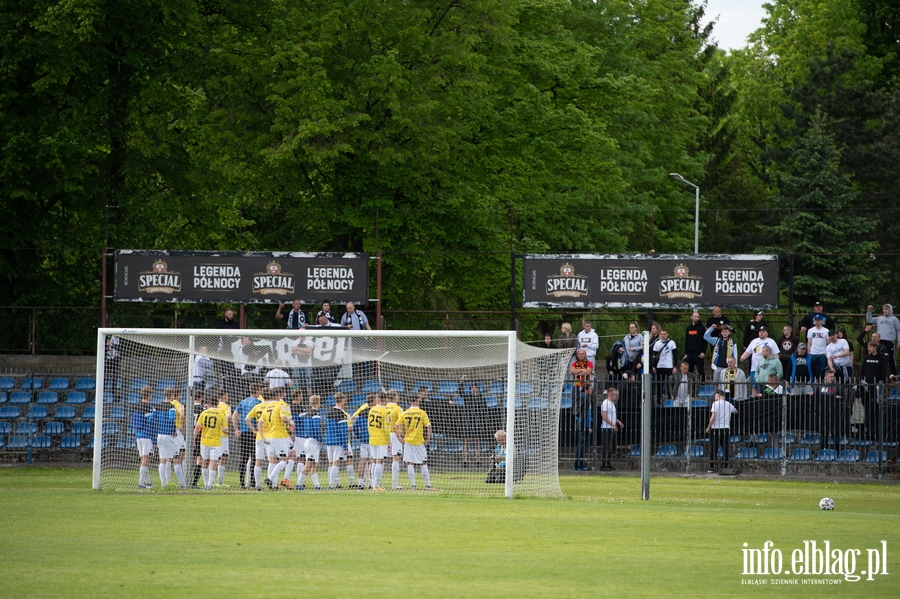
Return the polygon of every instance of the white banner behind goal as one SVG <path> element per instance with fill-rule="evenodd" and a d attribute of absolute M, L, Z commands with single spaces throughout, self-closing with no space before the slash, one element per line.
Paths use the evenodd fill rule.
<path fill-rule="evenodd" d="M 101 329 L 98 333 L 97 394 L 93 419 L 94 489 L 172 492 L 181 489 L 237 490 L 245 488 L 348 491 L 370 487 L 477 495 L 562 497 L 558 479 L 558 437 L 560 402 L 571 350 L 546 350 L 519 343 L 509 331 L 351 331 L 341 328 L 288 330 Z M 252 426 L 271 418 L 270 437 L 296 432 L 286 444 L 271 438 L 259 443 L 243 418 L 261 399 L 269 401 L 250 414 Z M 380 429 L 382 408 L 368 408 L 384 403 L 389 422 Z M 370 434 L 396 433 L 381 450 L 383 442 Z M 196 420 L 207 409 L 202 427 L 195 435 Z M 508 432 L 506 444 L 498 443 L 499 431 Z M 280 434 L 277 414 L 283 415 L 284 430 Z M 428 419 L 409 409 L 417 404 Z M 262 421 L 253 419 L 268 410 Z"/>

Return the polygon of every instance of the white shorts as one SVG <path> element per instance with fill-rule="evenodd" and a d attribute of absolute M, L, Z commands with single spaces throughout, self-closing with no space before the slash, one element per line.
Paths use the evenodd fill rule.
<path fill-rule="evenodd" d="M 200 456 L 202 460 L 218 461 L 222 455 L 221 446 L 207 446 L 201 444 L 200 449 Z"/>
<path fill-rule="evenodd" d="M 267 456 L 270 458 L 274 458 L 287 457 L 291 450 L 291 442 L 290 438 L 278 438 L 274 439 L 270 439 L 266 447 Z"/>
<path fill-rule="evenodd" d="M 185 450 L 186 444 L 183 432 L 184 431 L 178 430 L 176 432 L 175 439 L 178 446 L 178 450 L 180 451 Z"/>
<path fill-rule="evenodd" d="M 158 453 L 160 459 L 171 459 L 177 456 L 180 452 L 180 448 L 178 440 L 176 436 L 168 435 L 157 435 L 157 441 Z"/>
<path fill-rule="evenodd" d="M 152 439 L 136 439 L 136 444 L 139 455 L 141 457 L 152 454 L 153 444 Z"/>
<path fill-rule="evenodd" d="M 403 455 L 405 462 L 412 464 L 424 464 L 427 460 L 427 450 L 425 445 L 412 445 L 407 443 L 404 444 Z"/>
<path fill-rule="evenodd" d="M 261 440 L 257 439 L 255 446 L 255 460 L 263 460 L 267 458 L 267 445 Z"/>
<path fill-rule="evenodd" d="M 398 456 L 402 454 L 404 444 L 399 440 L 396 434 L 392 432 L 390 435 L 390 454 L 393 456 Z"/>
<path fill-rule="evenodd" d="M 360 445 L 359 454 L 360 459 L 367 459 L 371 458 L 372 453 L 371 451 L 371 447 L 368 443 L 364 443 Z"/>
<path fill-rule="evenodd" d="M 370 445 L 370 457 L 375 460 L 382 460 L 386 458 L 388 454 L 388 445 Z"/>
<path fill-rule="evenodd" d="M 321 444 L 319 441 L 313 438 L 307 438 L 306 441 L 306 445 L 305 452 L 307 461 L 318 462 L 320 454 Z"/>
<path fill-rule="evenodd" d="M 221 440 L 221 447 L 222 451 L 221 456 L 228 456 L 230 448 L 230 439 L 227 437 L 223 437 Z"/>
<path fill-rule="evenodd" d="M 329 463 L 334 462 L 340 460 L 345 460 L 347 456 L 347 450 L 346 446 L 342 445 L 328 445 L 326 447 L 327 459 Z"/>

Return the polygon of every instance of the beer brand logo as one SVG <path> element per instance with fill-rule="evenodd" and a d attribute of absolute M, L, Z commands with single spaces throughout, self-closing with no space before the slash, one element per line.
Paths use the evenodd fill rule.
<path fill-rule="evenodd" d="M 660 281 L 660 296 L 672 299 L 691 299 L 703 297 L 702 277 L 691 276 L 687 265 L 680 263 L 674 267 L 672 276 L 662 277 Z"/>
<path fill-rule="evenodd" d="M 158 293 L 171 294 L 180 292 L 182 284 L 180 273 L 168 270 L 167 262 L 160 259 L 153 262 L 150 270 L 141 272 L 139 278 L 138 292 L 147 293 Z"/>
<path fill-rule="evenodd" d="M 546 294 L 555 297 L 578 297 L 588 295 L 589 291 L 588 279 L 585 275 L 576 275 L 574 266 L 570 263 L 564 263 L 559 270 L 559 275 L 549 276 L 546 285 Z"/>
<path fill-rule="evenodd" d="M 255 273 L 252 282 L 252 293 L 263 295 L 277 295 L 284 296 L 294 293 L 295 287 L 294 274 L 283 272 L 281 264 L 275 261 L 271 261 L 266 265 L 265 272 Z"/>

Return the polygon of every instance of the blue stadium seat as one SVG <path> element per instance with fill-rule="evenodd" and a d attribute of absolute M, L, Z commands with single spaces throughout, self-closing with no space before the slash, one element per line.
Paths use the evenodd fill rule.
<path fill-rule="evenodd" d="M 697 399 L 703 399 L 707 400 L 707 408 L 708 406 L 708 400 L 714 398 L 715 386 L 710 384 L 703 384 L 700 388 L 696 396 Z"/>
<path fill-rule="evenodd" d="M 46 406 L 31 405 L 26 416 L 26 417 L 30 419 L 44 419 L 49 416 L 48 409 Z"/>
<path fill-rule="evenodd" d="M 560 404 L 560 409 L 571 409 L 573 405 L 572 396 L 571 392 L 569 393 L 563 393 Z"/>
<path fill-rule="evenodd" d="M 56 412 L 54 417 L 60 419 L 74 419 L 76 415 L 76 411 L 74 407 L 65 405 L 57 408 Z"/>
<path fill-rule="evenodd" d="M 701 458 L 705 456 L 705 447 L 700 445 L 690 445 L 690 458 Z M 687 456 L 687 452 L 686 450 L 682 456 Z"/>
<path fill-rule="evenodd" d="M 754 447 L 740 447 L 735 455 L 736 459 L 758 459 L 759 454 L 758 452 L 758 448 Z"/>
<path fill-rule="evenodd" d="M 107 417 L 107 418 L 111 419 L 116 420 L 116 419 L 121 420 L 125 419 L 125 411 L 124 407 L 120 406 L 116 406 L 111 408 Z"/>
<path fill-rule="evenodd" d="M 867 455 L 864 461 L 867 463 L 877 463 L 879 460 L 879 455 L 880 453 L 882 463 L 887 463 L 887 451 L 870 450 Z"/>
<path fill-rule="evenodd" d="M 72 435 L 88 435 L 92 434 L 92 426 L 90 422 L 85 421 L 81 421 L 73 424 L 71 431 Z"/>
<path fill-rule="evenodd" d="M 119 424 L 115 422 L 103 422 L 103 434 L 112 436 L 114 435 L 118 435 L 120 432 Z"/>
<path fill-rule="evenodd" d="M 91 377 L 82 377 L 77 380 L 75 385 L 74 390 L 81 391 L 91 391 L 95 390 L 96 386 L 96 380 Z"/>
<path fill-rule="evenodd" d="M 15 388 L 15 379 L 12 377 L 0 377 L 0 390 L 11 390 Z"/>
<path fill-rule="evenodd" d="M 527 406 L 529 409 L 533 409 L 540 410 L 549 408 L 547 398 L 543 397 L 533 397 L 529 402 Z"/>
<path fill-rule="evenodd" d="M 174 378 L 159 378 L 157 382 L 155 390 L 159 391 L 163 391 L 168 388 L 176 388 L 176 382 Z"/>
<path fill-rule="evenodd" d="M 30 438 L 25 435 L 11 435 L 8 439 L 7 448 L 14 450 L 27 449 L 29 445 Z"/>
<path fill-rule="evenodd" d="M 86 449 L 93 450 L 94 448 L 94 439 L 92 435 L 89 440 L 86 446 Z M 104 450 L 109 446 L 109 439 L 105 438 L 102 438 L 101 446 Z"/>
<path fill-rule="evenodd" d="M 11 422 L 2 421 L 0 424 L 0 435 L 8 435 L 12 433 L 13 427 Z"/>
<path fill-rule="evenodd" d="M 833 449 L 821 449 L 818 453 L 816 457 L 816 461 L 821 462 L 831 462 L 835 461 L 837 456 L 837 452 Z"/>
<path fill-rule="evenodd" d="M 86 420 L 93 420 L 95 417 L 95 406 L 91 405 L 91 406 L 86 407 L 82 413 L 82 418 Z"/>
<path fill-rule="evenodd" d="M 677 456 L 677 447 L 674 445 L 660 445 L 657 450 L 655 457 L 673 457 Z"/>
<path fill-rule="evenodd" d="M 671 399 L 666 399 L 664 402 L 663 407 L 666 408 L 671 408 L 676 407 L 675 404 L 675 400 Z"/>
<path fill-rule="evenodd" d="M 85 392 L 79 391 L 73 391 L 68 393 L 66 397 L 66 403 L 74 405 L 82 405 L 87 403 L 87 396 Z"/>
<path fill-rule="evenodd" d="M 780 446 L 783 443 L 792 444 L 796 443 L 796 435 L 791 432 L 786 433 L 779 433 L 777 437 L 777 441 Z"/>
<path fill-rule="evenodd" d="M 572 382 L 566 382 L 563 387 L 562 393 L 565 395 L 567 394 L 570 395 L 572 394 L 574 387 L 574 383 Z"/>
<path fill-rule="evenodd" d="M 444 441 L 441 450 L 445 453 L 457 454 L 462 453 L 463 444 L 462 440 L 450 439 Z"/>
<path fill-rule="evenodd" d="M 10 404 L 26 404 L 30 403 L 32 394 L 26 391 L 15 391 L 10 394 L 9 401 Z"/>
<path fill-rule="evenodd" d="M 5 445 L 5 438 L 1 436 L 0 437 L 0 448 L 3 448 Z"/>
<path fill-rule="evenodd" d="M 854 438 L 851 443 L 852 446 L 857 447 L 869 447 L 875 444 L 872 440 L 864 439 Z"/>
<path fill-rule="evenodd" d="M 499 401 L 498 397 L 494 396 L 485 396 L 485 404 L 487 408 L 497 408 L 499 405 Z"/>
<path fill-rule="evenodd" d="M 629 457 L 640 457 L 641 453 L 641 448 L 640 444 L 632 444 L 627 455 Z"/>
<path fill-rule="evenodd" d="M 58 393 L 51 391 L 39 392 L 36 404 L 37 403 L 40 404 L 49 405 L 58 403 Z"/>
<path fill-rule="evenodd" d="M 52 445 L 52 438 L 47 435 L 37 435 L 32 438 L 31 445 L 33 448 L 40 449 L 50 449 Z"/>
<path fill-rule="evenodd" d="M 523 382 L 515 384 L 515 393 L 518 395 L 529 395 L 533 393 L 533 384 L 530 382 Z"/>
<path fill-rule="evenodd" d="M 24 378 L 22 384 L 20 388 L 28 390 L 40 390 L 43 386 L 43 378 L 33 377 L 35 378 Z"/>
<path fill-rule="evenodd" d="M 4 391 L 0 391 L 0 404 L 7 403 L 9 398 L 9 397 L 8 393 Z"/>
<path fill-rule="evenodd" d="M 769 437 L 768 433 L 757 433 L 749 435 L 748 439 L 749 443 L 761 444 L 765 444 L 769 443 Z"/>
<path fill-rule="evenodd" d="M 709 408 L 709 401 L 702 399 L 693 399 L 691 402 L 691 408 Z"/>
<path fill-rule="evenodd" d="M 366 381 L 362 387 L 360 392 L 367 394 L 376 393 L 382 391 L 382 387 L 380 381 L 373 379 L 369 379 L 371 380 Z M 402 391 L 398 391 L 398 393 L 402 393 Z"/>
<path fill-rule="evenodd" d="M 506 383 L 499 381 L 493 381 L 488 393 L 492 395 L 500 395 L 506 393 Z"/>
<path fill-rule="evenodd" d="M 808 461 L 812 460 L 812 451 L 808 448 L 795 448 L 791 453 L 788 459 L 790 461 Z"/>
<path fill-rule="evenodd" d="M 151 402 L 153 404 L 160 405 L 165 403 L 165 397 L 163 393 L 158 391 L 152 393 Z"/>
<path fill-rule="evenodd" d="M 351 396 L 350 403 L 349 407 L 355 410 L 364 404 L 366 400 L 366 393 L 356 393 Z"/>
<path fill-rule="evenodd" d="M 841 451 L 836 460 L 836 462 L 845 463 L 854 463 L 859 461 L 860 457 L 860 451 L 853 449 L 845 449 Z"/>
<path fill-rule="evenodd" d="M 133 378 L 128 388 L 128 389 L 132 391 L 139 391 L 145 386 L 150 386 L 150 380 L 143 378 Z"/>
<path fill-rule="evenodd" d="M 70 384 L 68 378 L 64 377 L 55 377 L 50 380 L 47 389 L 53 391 L 67 390 Z"/>
<path fill-rule="evenodd" d="M 104 382 L 104 389 L 107 390 L 115 390 L 113 391 L 119 390 L 123 387 L 121 379 L 111 379 L 107 378 Z"/>
<path fill-rule="evenodd" d="M 436 392 L 436 393 L 442 395 L 456 395 L 459 391 L 459 386 L 458 382 L 452 381 L 441 381 Z"/>
<path fill-rule="evenodd" d="M 60 441 L 60 449 L 76 449 L 80 448 L 81 442 L 81 438 L 77 436 L 70 435 L 68 436 L 64 436 Z"/>
<path fill-rule="evenodd" d="M 135 392 L 128 392 L 126 396 L 126 403 L 129 405 L 135 405 L 140 403 L 140 397 L 139 393 Z"/>
<path fill-rule="evenodd" d="M 390 390 L 395 390 L 401 394 L 405 392 L 405 385 L 404 381 L 400 380 L 391 381 L 389 387 Z"/>
<path fill-rule="evenodd" d="M 105 390 L 102 394 L 102 400 L 104 404 L 110 404 L 115 402 L 115 396 L 112 392 L 106 391 Z"/>
<path fill-rule="evenodd" d="M 821 435 L 817 433 L 803 433 L 800 438 L 800 445 L 819 446 L 821 443 Z"/>
<path fill-rule="evenodd" d="M 352 380 L 342 380 L 337 386 L 335 390 L 337 392 L 341 392 L 346 394 L 350 394 L 354 392 L 357 386 L 355 381 L 351 379 Z"/>
<path fill-rule="evenodd" d="M 782 447 L 766 447 L 763 453 L 763 459 L 770 460 L 782 460 L 784 455 Z"/>
<path fill-rule="evenodd" d="M 429 395 L 433 390 L 433 384 L 428 381 L 417 381 L 413 386 L 413 393 L 417 393 L 419 389 L 424 388 L 428 389 Z"/>
<path fill-rule="evenodd" d="M 888 398 L 888 400 L 900 400 L 900 387 L 893 389 Z"/>
<path fill-rule="evenodd" d="M 21 415 L 21 411 L 18 407 L 12 406 L 4 406 L 0 408 L 0 419 L 18 419 Z"/>
<path fill-rule="evenodd" d="M 44 434 L 57 436 L 62 435 L 65 431 L 65 427 L 64 423 L 57 421 L 50 421 L 45 424 L 43 432 Z"/>
<path fill-rule="evenodd" d="M 742 436 L 740 435 L 734 434 L 729 436 L 729 443 L 733 445 L 738 444 L 742 442 Z"/>

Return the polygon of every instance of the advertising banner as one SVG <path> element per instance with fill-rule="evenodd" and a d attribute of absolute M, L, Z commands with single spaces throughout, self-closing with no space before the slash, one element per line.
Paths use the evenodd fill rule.
<path fill-rule="evenodd" d="M 116 254 L 115 300 L 149 302 L 279 303 L 299 299 L 304 303 L 341 302 L 352 301 L 364 304 L 368 299 L 368 255 L 352 253 L 238 252 L 119 250 Z"/>
<path fill-rule="evenodd" d="M 569 254 L 565 255 L 526 255 L 524 261 L 524 282 L 523 307 L 609 308 L 680 308 L 721 305 L 755 308 L 777 308 L 779 296 L 778 263 L 777 255 L 602 255 Z"/>

